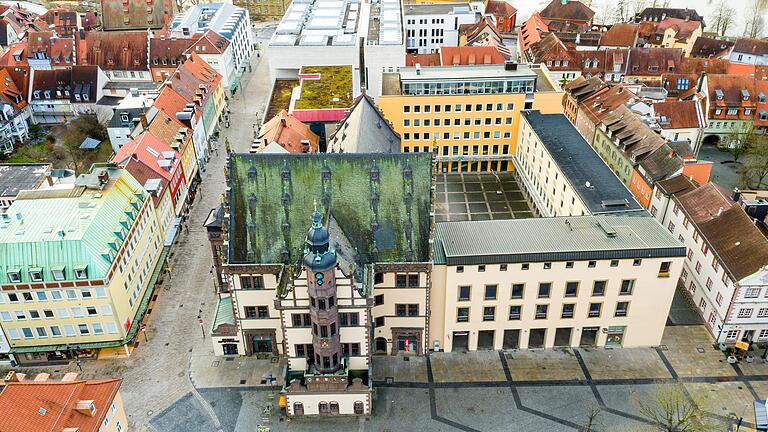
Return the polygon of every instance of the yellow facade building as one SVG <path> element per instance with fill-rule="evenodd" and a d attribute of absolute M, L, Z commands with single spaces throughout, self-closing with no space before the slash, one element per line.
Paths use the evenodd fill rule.
<path fill-rule="evenodd" d="M 402 152 L 434 152 L 440 172 L 495 171 L 513 170 L 511 159 L 515 151 L 521 111 L 531 109 L 539 110 L 544 113 L 561 113 L 563 92 L 559 85 L 551 79 L 545 65 L 509 64 L 502 65 L 482 65 L 435 67 L 405 67 L 395 73 L 385 72 L 383 76 L 383 93 L 378 100 L 379 107 L 401 137 Z"/>
<path fill-rule="evenodd" d="M 125 170 L 109 164 L 94 167 L 91 173 L 80 175 L 71 189 L 22 192 L 0 222 L 0 325 L 11 347 L 10 352 L 19 363 L 42 363 L 77 357 L 95 357 L 102 348 L 118 348 L 117 353 L 129 354 L 128 344 L 136 335 L 158 273 L 158 265 L 164 253 L 162 233 L 153 201 L 138 182 Z"/>

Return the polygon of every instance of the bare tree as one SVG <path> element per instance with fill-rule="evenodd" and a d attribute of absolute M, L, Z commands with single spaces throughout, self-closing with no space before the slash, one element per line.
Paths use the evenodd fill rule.
<path fill-rule="evenodd" d="M 742 188 L 752 188 L 761 189 L 768 175 L 768 136 L 764 135 L 753 135 L 751 141 L 746 151 L 746 160 L 742 168 L 740 181 Z"/>
<path fill-rule="evenodd" d="M 657 430 L 665 432 L 701 432 L 714 431 L 716 427 L 708 422 L 708 415 L 687 395 L 682 383 L 667 385 L 660 385 L 656 387 L 656 392 L 646 399 L 638 399 L 639 411 L 645 417 L 654 422 Z"/>
<path fill-rule="evenodd" d="M 719 0 L 713 12 L 714 26 L 716 33 L 721 36 L 724 36 L 735 20 L 736 16 L 736 10 L 729 4 L 728 0 Z"/>
<path fill-rule="evenodd" d="M 614 9 L 614 3 L 610 0 L 602 0 L 598 6 L 599 6 L 596 13 L 596 23 L 607 25 L 612 24 L 616 21 L 613 21 L 615 16 Z"/>
<path fill-rule="evenodd" d="M 585 416 L 586 416 L 585 424 L 578 430 L 581 432 L 601 432 L 605 430 L 604 425 L 602 421 L 602 411 L 600 407 L 594 403 L 590 403 L 586 408 Z"/>
<path fill-rule="evenodd" d="M 649 2 L 648 0 L 630 0 L 629 5 L 630 13 L 629 20 L 635 16 L 640 13 L 648 6 Z"/>
<path fill-rule="evenodd" d="M 762 36 L 765 29 L 765 19 L 764 15 L 768 6 L 768 0 L 751 0 L 747 10 L 747 14 L 748 18 L 745 23 L 744 36 L 751 38 L 758 38 Z"/>

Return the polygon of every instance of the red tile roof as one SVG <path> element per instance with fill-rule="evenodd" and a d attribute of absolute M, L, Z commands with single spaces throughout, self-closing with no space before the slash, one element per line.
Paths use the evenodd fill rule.
<path fill-rule="evenodd" d="M 497 64 L 505 64 L 504 58 L 500 53 L 497 48 L 490 46 L 467 46 L 455 47 L 445 46 L 440 49 L 441 60 L 443 66 L 462 65 Z"/>
<path fill-rule="evenodd" d="M 755 109 L 757 100 L 755 88 L 755 81 L 752 77 L 746 76 L 711 74 L 708 77 L 709 100 L 710 108 L 709 118 L 715 118 L 738 119 L 752 119 L 753 115 L 744 115 L 744 109 L 738 109 L 738 115 L 727 115 L 728 107 L 734 108 L 741 107 Z M 720 115 L 715 114 L 719 108 L 721 111 Z"/>
<path fill-rule="evenodd" d="M 208 54 L 223 53 L 231 43 L 224 37 L 212 30 L 208 30 L 193 43 L 189 47 L 186 51 L 186 55 L 190 55 L 194 52 L 201 54 Z"/>
<path fill-rule="evenodd" d="M 732 50 L 733 52 L 750 54 L 757 55 L 764 55 L 768 54 L 768 41 L 760 39 L 748 38 L 738 38 Z"/>
<path fill-rule="evenodd" d="M 517 13 L 517 9 L 508 2 L 504 0 L 488 0 L 485 11 L 486 14 L 492 14 L 497 16 L 510 17 Z"/>
<path fill-rule="evenodd" d="M 144 132 L 121 147 L 115 155 L 112 160 L 116 163 L 129 169 L 132 161 L 137 161 L 149 167 L 157 174 L 171 182 L 175 170 L 180 169 L 180 158 L 179 153 L 150 132 Z M 159 162 L 169 160 L 171 163 L 167 169 L 161 166 Z"/>
<path fill-rule="evenodd" d="M 85 56 L 77 59 L 82 64 L 97 65 L 106 70 L 148 70 L 147 60 L 148 36 L 146 31 L 117 31 L 113 32 L 93 31 L 87 33 L 84 42 Z"/>
<path fill-rule="evenodd" d="M 441 64 L 440 53 L 434 53 L 422 54 L 406 53 L 406 67 L 412 67 L 418 64 L 423 67 L 440 66 Z"/>
<path fill-rule="evenodd" d="M 281 110 L 277 115 L 268 121 L 261 127 L 258 138 L 264 148 L 271 143 L 275 142 L 284 148 L 290 153 L 316 153 L 319 149 L 319 136 L 313 133 L 310 128 L 292 115 L 288 114 L 285 110 Z"/>
<path fill-rule="evenodd" d="M 720 57 L 727 56 L 729 50 L 734 44 L 735 42 L 699 36 L 696 40 L 693 45 L 690 55 L 694 57 Z"/>
<path fill-rule="evenodd" d="M 726 74 L 734 75 L 755 76 L 755 65 L 745 64 L 729 63 Z"/>
<path fill-rule="evenodd" d="M 149 47 L 150 65 L 153 67 L 172 67 L 183 62 L 187 58 L 184 54 L 186 50 L 196 42 L 195 39 L 189 38 L 180 39 L 163 37 L 156 37 L 149 40 Z"/>
<path fill-rule="evenodd" d="M 53 25 L 56 31 L 59 36 L 71 36 L 77 29 L 78 24 L 77 23 L 78 20 L 77 13 L 64 8 L 52 8 L 40 17 L 49 25 Z"/>
<path fill-rule="evenodd" d="M 75 43 L 74 39 L 60 38 L 56 38 L 52 40 L 50 56 L 52 66 L 73 66 L 75 63 Z"/>
<path fill-rule="evenodd" d="M 695 31 L 701 27 L 701 23 L 694 20 L 686 20 L 677 18 L 667 17 L 658 23 L 657 31 L 663 32 L 670 28 L 677 33 L 675 37 L 678 40 L 684 40 L 690 37 Z"/>
<path fill-rule="evenodd" d="M 702 128 L 706 126 L 701 108 L 700 101 L 688 100 L 686 101 L 666 101 L 653 104 L 653 108 L 657 116 L 660 117 L 660 126 L 664 129 L 697 128 Z"/>
<path fill-rule="evenodd" d="M 497 38 L 500 40 L 501 37 L 490 16 L 486 16 L 474 24 L 463 24 L 459 26 L 459 33 L 466 36 L 467 44 L 475 42 L 478 37 L 485 33 L 486 29 Z"/>
<path fill-rule="evenodd" d="M 533 15 L 520 26 L 519 32 L 519 36 L 521 49 L 525 52 L 535 43 L 541 40 L 541 32 L 548 31 L 547 23 L 542 19 L 538 12 L 534 12 Z"/>
<path fill-rule="evenodd" d="M 730 63 L 727 59 L 709 58 L 683 58 L 680 67 L 680 72 L 698 74 L 705 72 L 709 74 L 726 74 Z"/>
<path fill-rule="evenodd" d="M 0 66 L 21 67 L 29 67 L 26 59 L 27 41 L 24 42 L 18 42 L 13 44 L 5 51 L 0 59 Z M 18 60 L 15 58 L 18 53 Z"/>
<path fill-rule="evenodd" d="M 600 46 L 625 47 L 633 47 L 637 41 L 639 28 L 639 24 L 629 23 L 619 23 L 614 25 L 600 37 Z"/>
<path fill-rule="evenodd" d="M 757 94 L 756 103 L 756 110 L 754 120 L 754 126 L 768 126 L 768 81 L 764 80 L 755 80 L 755 90 Z"/>
<path fill-rule="evenodd" d="M 175 118 L 177 113 L 183 111 L 187 103 L 183 97 L 170 86 L 164 86 L 159 96 L 158 96 L 152 105 L 163 111 L 170 116 Z"/>
<path fill-rule="evenodd" d="M 548 20 L 571 21 L 591 21 L 595 14 L 595 12 L 578 0 L 570 0 L 564 3 L 562 0 L 552 0 L 540 13 L 541 17 Z"/>
<path fill-rule="evenodd" d="M 0 97 L 5 101 L 13 106 L 18 110 L 20 110 L 27 106 L 27 102 L 23 92 L 19 90 L 16 84 L 13 80 L 9 72 L 8 68 L 2 68 L 0 71 Z"/>
<path fill-rule="evenodd" d="M 124 30 L 128 29 L 145 30 L 148 28 L 157 29 L 162 28 L 166 23 L 171 21 L 175 12 L 175 3 L 170 0 L 158 0 L 151 3 L 144 0 L 101 0 L 101 15 L 104 30 Z"/>
<path fill-rule="evenodd" d="M 627 71 L 627 75 L 651 76 L 672 72 L 677 72 L 680 66 L 683 57 L 681 49 L 675 48 L 632 48 L 629 54 L 629 63 Z"/>
<path fill-rule="evenodd" d="M 117 394 L 122 381 L 121 379 L 97 381 L 47 382 L 9 382 L 0 395 L 0 412 L 6 413 L 0 417 L 0 431 L 49 432 L 54 431 L 59 432 L 66 428 L 79 428 L 79 432 L 97 432 Z M 83 414 L 75 409 L 77 401 L 93 400 L 96 410 L 94 415 Z"/>

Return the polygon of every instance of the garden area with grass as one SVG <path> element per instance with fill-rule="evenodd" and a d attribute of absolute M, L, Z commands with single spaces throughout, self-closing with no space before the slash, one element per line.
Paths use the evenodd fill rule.
<path fill-rule="evenodd" d="M 30 125 L 30 138 L 22 144 L 15 144 L 14 152 L 9 155 L 0 156 L 0 163 L 51 163 L 54 168 L 73 169 L 78 174 L 88 171 L 93 163 L 108 162 L 113 152 L 105 127 L 99 123 L 95 116 L 89 115 L 82 115 L 67 124 L 48 127 L 43 127 L 39 125 Z M 88 136 L 102 142 L 94 149 L 79 149 L 80 145 Z"/>
<path fill-rule="evenodd" d="M 293 88 L 299 85 L 299 80 L 291 80 L 279 79 L 275 81 L 266 116 L 262 121 L 265 122 L 272 118 L 282 110 L 289 110 L 290 101 Z"/>
<path fill-rule="evenodd" d="M 296 102 L 295 109 L 315 109 L 348 108 L 352 105 L 353 99 L 353 71 L 351 66 L 305 66 L 301 68 L 300 74 L 320 74 L 319 79 L 303 79 L 300 98 Z"/>

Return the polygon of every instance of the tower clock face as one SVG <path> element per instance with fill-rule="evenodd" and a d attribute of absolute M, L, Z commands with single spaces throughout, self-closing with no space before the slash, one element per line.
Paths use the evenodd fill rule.
<path fill-rule="evenodd" d="M 323 279 L 324 278 L 324 274 L 322 272 L 319 272 L 315 273 L 315 278 L 319 280 Z"/>
<path fill-rule="evenodd" d="M 322 286 L 323 284 L 323 280 L 317 280 L 316 283 L 318 286 Z"/>

